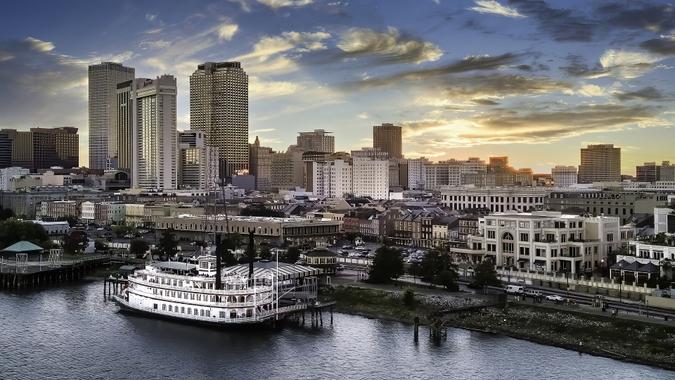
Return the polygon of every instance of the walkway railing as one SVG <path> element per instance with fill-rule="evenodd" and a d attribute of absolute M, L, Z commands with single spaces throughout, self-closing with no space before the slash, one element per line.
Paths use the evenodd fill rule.
<path fill-rule="evenodd" d="M 527 280 L 529 280 L 531 285 L 535 281 L 551 282 L 559 284 L 568 284 L 572 288 L 579 286 L 603 289 L 638 293 L 643 294 L 652 294 L 655 289 L 649 288 L 645 284 L 642 286 L 628 285 L 623 282 L 620 284 L 617 282 L 613 282 L 609 279 L 601 278 L 600 281 L 592 280 L 578 279 L 567 277 L 563 273 L 559 275 L 557 274 L 550 275 L 541 273 L 537 273 L 516 271 L 510 271 L 498 268 L 497 272 L 502 281 L 523 279 L 527 285 Z"/>
<path fill-rule="evenodd" d="M 29 267 L 33 268 L 38 267 L 58 267 L 78 265 L 84 263 L 97 261 L 109 258 L 109 255 L 88 255 L 85 257 L 76 259 L 58 260 L 21 261 L 0 257 L 0 267 Z"/>

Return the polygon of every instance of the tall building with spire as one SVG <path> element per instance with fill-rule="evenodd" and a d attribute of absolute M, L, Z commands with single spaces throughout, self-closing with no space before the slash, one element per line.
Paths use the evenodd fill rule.
<path fill-rule="evenodd" d="M 248 169 L 249 157 L 248 128 L 248 77 L 239 62 L 208 62 L 198 65 L 197 69 L 190 77 L 190 125 L 191 129 L 205 132 L 207 136 L 207 144 L 219 148 L 221 176 L 230 177 L 238 171 Z"/>
<path fill-rule="evenodd" d="M 89 124 L 89 167 L 93 169 L 116 169 L 118 157 L 117 125 L 118 121 L 117 106 L 117 84 L 134 79 L 135 73 L 134 68 L 126 67 L 118 63 L 110 62 L 103 63 L 88 66 L 88 102 Z"/>

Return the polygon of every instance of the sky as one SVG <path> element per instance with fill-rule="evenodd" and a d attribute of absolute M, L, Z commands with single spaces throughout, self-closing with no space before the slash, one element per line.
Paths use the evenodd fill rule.
<path fill-rule="evenodd" d="M 173 74 L 178 80 L 178 129 L 189 129 L 189 76 L 202 62 L 238 60 L 249 76 L 250 140 L 259 136 L 262 145 L 281 150 L 294 143 L 297 132 L 322 128 L 335 134 L 337 150 L 349 150 L 372 145 L 372 126 L 386 122 L 403 126 L 405 157 L 426 157 L 432 160 L 509 155 L 511 165 L 545 173 L 554 165 L 579 165 L 579 147 L 595 143 L 612 143 L 622 148 L 622 172 L 634 175 L 635 165 L 647 161 L 675 160 L 672 145 L 675 140 L 674 120 L 675 8 L 665 1 L 450 0 L 380 1 L 301 0 L 141 1 L 25 1 L 4 3 L 0 18 L 0 128 L 72 126 L 80 128 L 80 165 L 88 165 L 87 65 L 112 60 L 136 68 L 137 78 Z"/>

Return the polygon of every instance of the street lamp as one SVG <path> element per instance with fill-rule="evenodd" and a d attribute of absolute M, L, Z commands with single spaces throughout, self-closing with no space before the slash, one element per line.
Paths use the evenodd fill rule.
<path fill-rule="evenodd" d="M 620 272 L 620 281 L 619 286 L 620 284 L 619 298 L 619 302 L 622 303 L 622 284 L 624 275 L 623 272 L 622 267 L 622 263 L 620 262 L 618 266 L 619 266 Z"/>

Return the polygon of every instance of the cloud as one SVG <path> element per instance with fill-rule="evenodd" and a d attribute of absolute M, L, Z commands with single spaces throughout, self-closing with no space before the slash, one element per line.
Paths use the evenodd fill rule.
<path fill-rule="evenodd" d="M 346 86 L 350 87 L 361 88 L 361 89 L 382 86 L 409 80 L 426 80 L 445 76 L 451 74 L 464 73 L 466 72 L 491 70 L 496 69 L 514 62 L 519 58 L 519 54 L 508 53 L 497 56 L 470 56 L 458 61 L 434 68 L 404 71 L 386 76 L 377 77 L 364 79 L 360 81 L 351 83 Z"/>
<path fill-rule="evenodd" d="M 300 7 L 308 5 L 313 3 L 313 0 L 257 0 L 258 2 L 267 6 L 274 9 L 277 9 L 285 7 Z"/>
<path fill-rule="evenodd" d="M 515 7 L 519 14 L 531 17 L 537 21 L 539 29 L 548 34 L 555 40 L 560 42 L 579 41 L 585 42 L 593 39 L 597 25 L 597 21 L 587 19 L 587 18 L 568 9 L 559 9 L 550 7 L 544 0 L 510 0 L 509 3 Z"/>
<path fill-rule="evenodd" d="M 51 42 L 44 41 L 37 39 L 33 37 L 27 37 L 24 41 L 29 45 L 31 49 L 32 49 L 39 52 L 47 52 L 52 51 L 55 47 L 53 43 Z"/>
<path fill-rule="evenodd" d="M 640 47 L 652 53 L 664 55 L 675 55 L 675 36 L 661 36 L 658 38 L 647 40 L 641 43 Z"/>
<path fill-rule="evenodd" d="M 666 97 L 657 89 L 651 86 L 634 91 L 624 92 L 618 92 L 612 93 L 616 98 L 623 101 L 636 100 L 661 100 Z"/>
<path fill-rule="evenodd" d="M 259 41 L 254 44 L 252 51 L 234 58 L 236 60 L 247 60 L 256 59 L 260 61 L 265 61 L 273 55 L 291 51 L 302 52 L 320 50 L 326 49 L 325 40 L 331 37 L 329 33 L 321 31 L 317 32 L 299 32 L 291 31 L 289 32 L 284 32 L 279 36 L 268 36 L 262 37 Z"/>
<path fill-rule="evenodd" d="M 237 24 L 225 23 L 219 26 L 217 31 L 219 40 L 223 40 L 230 41 L 237 32 L 239 28 Z"/>
<path fill-rule="evenodd" d="M 577 90 L 576 94 L 587 97 L 594 97 L 603 96 L 607 95 L 607 92 L 601 87 L 597 85 L 591 84 L 584 84 Z"/>
<path fill-rule="evenodd" d="M 437 61 L 443 54 L 442 50 L 437 46 L 432 43 L 423 41 L 412 37 L 402 36 L 396 28 L 390 27 L 384 32 L 377 32 L 373 30 L 365 28 L 351 28 L 341 35 L 341 39 L 336 46 L 347 56 L 377 56 L 379 61 L 387 63 L 396 63 L 409 62 L 418 64 L 420 63 Z"/>
<path fill-rule="evenodd" d="M 652 4 L 648 2 L 629 2 L 621 3 L 617 2 L 608 4 L 598 7 L 594 12 L 604 20 L 606 24 L 615 27 L 622 27 L 630 29 L 642 29 L 657 32 L 669 30 L 675 28 L 675 10 L 671 4 Z"/>
<path fill-rule="evenodd" d="M 490 14 L 497 15 L 514 18 L 521 18 L 526 16 L 519 13 L 516 9 L 505 6 L 494 0 L 475 0 L 475 6 L 468 9 L 476 12 L 484 14 Z"/>
<path fill-rule="evenodd" d="M 146 14 L 145 17 L 147 21 L 152 22 L 156 20 L 158 16 L 157 14 Z"/>
<path fill-rule="evenodd" d="M 569 65 L 560 68 L 568 74 L 574 76 L 590 78 L 613 77 L 624 79 L 632 79 L 643 75 L 654 68 L 656 63 L 664 58 L 652 54 L 643 52 L 609 49 L 604 52 L 599 59 L 599 61 L 594 67 L 590 67 L 581 61 L 581 57 L 576 55 L 571 55 L 567 57 Z"/>
<path fill-rule="evenodd" d="M 249 79 L 249 90 L 253 99 L 261 99 L 273 97 L 286 96 L 296 93 L 301 87 L 299 84 L 285 81 L 265 81 L 256 76 L 251 76 Z"/>

